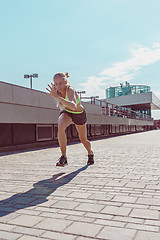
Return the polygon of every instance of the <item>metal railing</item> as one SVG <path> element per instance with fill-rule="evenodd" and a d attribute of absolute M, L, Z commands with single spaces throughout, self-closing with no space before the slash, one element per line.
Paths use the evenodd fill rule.
<path fill-rule="evenodd" d="M 103 100 L 98 99 L 94 97 L 90 97 L 90 103 L 93 104 L 98 105 L 100 106 L 102 111 L 101 110 L 102 115 L 106 115 L 110 116 L 126 118 L 132 119 L 143 120 L 149 121 L 153 121 L 153 117 L 152 119 L 151 116 L 146 114 L 134 111 L 129 108 L 117 106 L 117 105 L 109 103 Z M 82 98 L 85 99 L 85 97 Z M 89 99 L 88 97 L 87 99 Z"/>

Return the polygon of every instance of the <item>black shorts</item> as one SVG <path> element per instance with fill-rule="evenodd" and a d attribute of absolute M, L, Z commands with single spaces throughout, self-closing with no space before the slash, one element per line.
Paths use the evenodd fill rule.
<path fill-rule="evenodd" d="M 84 125 L 86 123 L 87 119 L 85 109 L 84 109 L 82 113 L 71 113 L 65 110 L 63 110 L 60 112 L 60 116 L 62 113 L 66 113 L 69 117 L 70 116 L 73 122 L 77 125 Z"/>

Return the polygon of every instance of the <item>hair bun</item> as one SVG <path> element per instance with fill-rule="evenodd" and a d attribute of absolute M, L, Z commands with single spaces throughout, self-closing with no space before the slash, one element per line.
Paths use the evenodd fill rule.
<path fill-rule="evenodd" d="M 68 79 L 69 77 L 68 72 L 66 72 L 65 75 Z"/>

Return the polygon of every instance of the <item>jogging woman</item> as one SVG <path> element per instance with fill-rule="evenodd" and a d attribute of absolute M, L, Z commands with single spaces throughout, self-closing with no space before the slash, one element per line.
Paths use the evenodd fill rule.
<path fill-rule="evenodd" d="M 48 88 L 46 88 L 49 93 L 46 93 L 58 101 L 60 109 L 60 115 L 58 121 L 58 139 L 62 155 L 58 160 L 59 160 L 56 165 L 57 166 L 62 166 L 62 167 L 68 164 L 67 162 L 66 149 L 67 143 L 67 139 L 65 131 L 68 126 L 73 122 L 75 125 L 81 142 L 84 146 L 86 149 L 88 153 L 88 159 L 87 164 L 90 165 L 94 164 L 94 155 L 91 149 L 91 145 L 87 138 L 86 127 L 86 120 L 87 122 L 86 113 L 84 108 L 81 104 L 81 101 L 79 96 L 72 86 L 69 85 L 67 81 L 68 75 L 68 73 L 56 73 L 53 78 L 54 85 L 52 82 L 50 86 L 48 83 Z"/>

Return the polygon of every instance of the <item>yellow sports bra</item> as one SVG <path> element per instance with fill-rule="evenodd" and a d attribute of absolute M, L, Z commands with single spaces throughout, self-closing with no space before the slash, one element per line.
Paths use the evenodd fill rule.
<path fill-rule="evenodd" d="M 66 111 L 72 113 L 79 114 L 83 112 L 84 110 L 84 109 L 80 112 L 75 112 L 71 110 L 66 109 L 67 106 L 64 105 L 65 112 Z M 65 100 L 69 100 L 67 93 L 67 91 L 69 87 L 69 85 L 67 85 L 66 92 Z M 76 104 L 79 104 L 81 100 L 79 96 L 76 100 Z"/>

